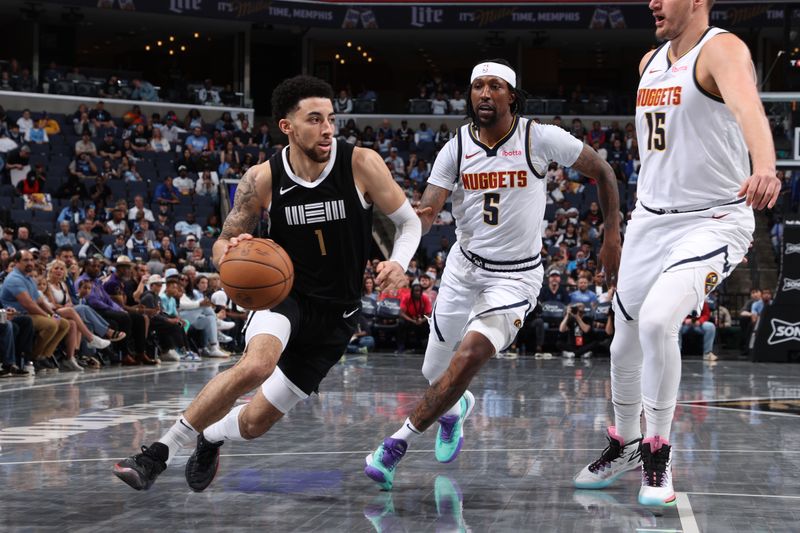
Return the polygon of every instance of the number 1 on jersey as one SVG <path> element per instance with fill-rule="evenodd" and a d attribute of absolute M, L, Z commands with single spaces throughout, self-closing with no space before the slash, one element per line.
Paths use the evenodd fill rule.
<path fill-rule="evenodd" d="M 499 209 L 500 193 L 484 193 L 484 223 L 491 225 L 498 225 L 499 221 Z"/>
<path fill-rule="evenodd" d="M 317 235 L 317 237 L 319 242 L 320 250 L 322 256 L 326 256 L 327 254 L 324 240 L 322 230 L 318 229 L 313 232 Z"/>
<path fill-rule="evenodd" d="M 663 112 L 650 112 L 644 114 L 647 122 L 649 130 L 647 148 L 649 150 L 664 151 L 666 148 L 666 139 L 665 124 L 666 114 Z"/>

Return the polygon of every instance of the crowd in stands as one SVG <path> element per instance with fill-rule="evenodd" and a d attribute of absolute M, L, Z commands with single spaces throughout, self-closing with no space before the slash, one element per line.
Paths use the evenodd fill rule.
<path fill-rule="evenodd" d="M 82 104 L 70 115 L 0 110 L 0 221 L 0 271 L 2 276 L 27 277 L 25 285 L 31 301 L 75 324 L 53 330 L 61 337 L 53 354 L 50 345 L 30 344 L 18 335 L 25 305 L 11 321 L 18 345 L 13 358 L 7 348 L 3 375 L 12 375 L 21 368 L 23 356 L 34 361 L 38 371 L 52 365 L 54 353 L 63 368 L 93 366 L 118 361 L 129 365 L 172 359 L 194 360 L 199 352 L 219 356 L 226 353 L 219 345 L 240 348 L 244 310 L 234 307 L 219 288 L 210 259 L 210 248 L 221 227 L 218 208 L 220 179 L 237 177 L 281 148 L 280 138 L 273 139 L 267 123 L 253 128 L 244 117 L 224 113 L 210 124 L 194 109 L 181 119 L 174 112 L 146 117 L 136 105 L 121 117 L 111 116 L 100 100 L 91 108 Z M 607 351 L 614 322 L 608 320 L 613 293 L 597 265 L 597 254 L 604 234 L 596 184 L 571 169 L 552 164 L 547 170 L 547 205 L 542 228 L 545 281 L 537 309 L 529 315 L 510 353 L 549 355 L 555 351 L 572 358 Z M 429 234 L 424 237 L 417 258 L 408 271 L 409 288 L 397 292 L 376 294 L 373 273 L 377 257 L 365 272 L 363 323 L 350 348 L 358 352 L 375 346 L 400 351 L 422 348 L 427 338 L 427 322 L 455 230 L 448 203 Z M 435 130 L 420 122 L 414 130 L 405 119 L 396 127 L 386 118 L 376 130 L 349 121 L 336 132 L 339 139 L 380 152 L 389 171 L 414 205 L 420 201 L 436 154 L 455 133 L 443 124 Z M 587 130 L 579 118 L 565 126 L 557 115 L 548 121 L 586 142 L 607 159 L 617 176 L 624 221 L 635 203 L 638 155 L 633 124 L 595 123 Z M 719 316 L 715 299 L 709 299 L 709 312 L 687 319 L 683 332 L 708 339 Z M 796 182 L 785 176 L 787 203 L 796 205 Z M 90 346 L 94 339 L 123 340 L 100 349 L 96 358 Z M 3 307 L 15 307 L 16 294 L 0 294 Z M 68 287 L 47 291 L 51 279 Z M 75 306 L 80 320 L 61 308 Z M 90 315 L 81 305 L 97 310 L 98 317 Z M 230 338 L 218 330 L 231 327 Z M 34 268 L 27 272 L 28 255 Z"/>
<path fill-rule="evenodd" d="M 153 364 L 162 361 L 197 361 L 200 355 L 225 358 L 230 354 L 222 346 L 240 350 L 244 311 L 233 306 L 222 290 L 210 260 L 212 244 L 220 232 L 220 179 L 240 177 L 250 166 L 265 161 L 280 145 L 274 144 L 267 125 L 252 128 L 245 117 L 223 113 L 215 123 L 205 123 L 197 109 L 180 118 L 173 112 L 144 116 L 136 105 L 121 117 L 111 116 L 100 100 L 91 109 L 81 104 L 72 115 L 0 110 L 0 284 L 0 305 L 8 310 L 7 321 L 0 323 L 0 352 L 3 358 L 2 377 L 61 369 L 74 370 L 114 363 L 126 365 Z"/>
<path fill-rule="evenodd" d="M 16 59 L 0 62 L 0 90 L 9 91 L 43 93 L 144 101 L 152 102 L 163 100 L 174 102 L 184 102 L 202 105 L 229 106 L 242 106 L 241 93 L 236 93 L 230 83 L 223 86 L 215 85 L 211 79 L 206 79 L 201 82 L 186 82 L 180 77 L 175 77 L 168 88 L 159 87 L 135 74 L 118 72 L 109 74 L 107 70 L 99 69 L 85 69 L 89 76 L 78 66 L 67 67 L 51 62 L 38 76 Z"/>

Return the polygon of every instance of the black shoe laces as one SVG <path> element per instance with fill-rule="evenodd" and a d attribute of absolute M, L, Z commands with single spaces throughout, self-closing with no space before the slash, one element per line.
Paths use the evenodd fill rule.
<path fill-rule="evenodd" d="M 165 467 L 164 461 L 159 457 L 149 448 L 143 445 L 141 448 L 142 453 L 138 455 L 135 459 L 137 463 L 143 466 L 149 467 L 157 465 L 163 468 Z"/>
<path fill-rule="evenodd" d="M 642 457 L 643 466 L 642 473 L 645 482 L 648 486 L 655 487 L 662 487 L 665 481 L 665 476 L 670 455 L 670 445 L 662 445 L 658 451 L 654 452 L 649 451 L 649 446 L 647 451 L 643 450 Z"/>
<path fill-rule="evenodd" d="M 223 443 L 224 442 L 214 443 L 210 442 L 203 438 L 201 438 L 197 450 L 197 458 L 199 463 L 206 463 L 212 460 L 215 456 L 216 452 Z"/>
<path fill-rule="evenodd" d="M 589 466 L 589 470 L 593 473 L 595 473 L 621 456 L 622 447 L 617 440 L 607 437 L 609 443 L 602 453 L 600 458 L 594 462 Z"/>

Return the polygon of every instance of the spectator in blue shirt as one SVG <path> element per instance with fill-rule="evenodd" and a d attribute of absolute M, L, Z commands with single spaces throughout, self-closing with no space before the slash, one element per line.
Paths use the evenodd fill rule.
<path fill-rule="evenodd" d="M 55 236 L 55 243 L 58 248 L 65 246 L 73 247 L 77 246 L 77 239 L 75 233 L 72 234 L 69 220 L 63 220 L 59 223 L 60 227 L 60 231 Z"/>
<path fill-rule="evenodd" d="M 162 184 L 157 187 L 154 192 L 154 199 L 160 203 L 168 203 L 175 204 L 179 203 L 178 190 L 173 185 L 173 180 L 171 176 L 167 176 Z"/>
<path fill-rule="evenodd" d="M 70 201 L 70 204 L 62 209 L 57 218 L 57 222 L 60 223 L 66 221 L 75 226 L 86 218 L 85 210 L 80 205 L 80 197 L 77 195 L 73 195 Z"/>
<path fill-rule="evenodd" d="M 589 290 L 589 280 L 584 277 L 580 277 L 577 282 L 577 289 L 570 294 L 570 304 L 583 303 L 587 310 L 591 308 L 596 304 L 597 299 L 597 295 L 593 292 Z"/>
<path fill-rule="evenodd" d="M 132 82 L 134 89 L 129 97 L 133 100 L 154 101 L 158 100 L 157 92 L 154 86 L 149 82 L 143 80 L 135 79 Z"/>
<path fill-rule="evenodd" d="M 202 134 L 202 129 L 199 127 L 195 127 L 190 135 L 185 139 L 185 144 L 193 155 L 199 154 L 208 150 L 209 142 L 206 136 Z"/>
<path fill-rule="evenodd" d="M 428 129 L 426 123 L 421 123 L 419 129 L 415 135 L 415 143 L 418 145 L 424 142 L 433 142 L 434 140 L 435 134 L 432 130 Z"/>
<path fill-rule="evenodd" d="M 33 357 L 40 359 L 52 356 L 57 346 L 69 332 L 70 328 L 69 322 L 60 318 L 38 290 L 36 283 L 31 277 L 35 266 L 35 261 L 33 255 L 25 249 L 14 254 L 15 267 L 8 275 L 0 287 L 0 304 L 4 307 L 10 307 L 23 314 L 27 314 L 31 318 L 36 335 L 33 350 Z"/>

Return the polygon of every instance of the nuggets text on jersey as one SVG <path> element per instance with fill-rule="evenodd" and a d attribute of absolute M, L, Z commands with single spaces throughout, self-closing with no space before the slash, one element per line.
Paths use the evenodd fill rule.
<path fill-rule="evenodd" d="M 461 178 L 465 190 L 489 190 L 501 188 L 523 188 L 527 186 L 528 182 L 527 170 L 510 170 L 508 171 L 469 173 L 462 173 Z"/>

